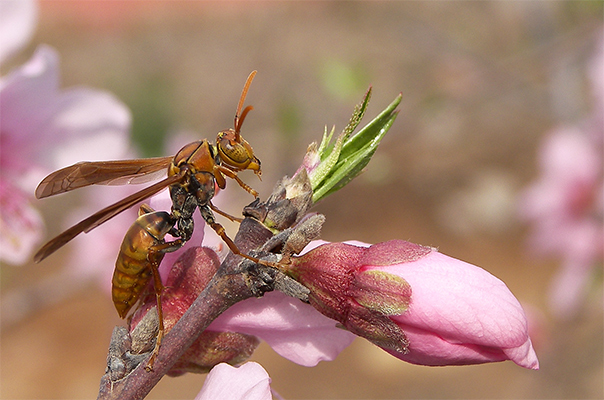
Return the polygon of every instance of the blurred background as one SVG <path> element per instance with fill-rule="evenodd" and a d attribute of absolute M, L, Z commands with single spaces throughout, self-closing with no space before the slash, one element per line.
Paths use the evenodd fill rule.
<path fill-rule="evenodd" d="M 31 41 L 2 69 L 2 76 L 27 61 L 40 43 L 52 46 L 60 56 L 61 87 L 86 86 L 114 93 L 132 112 L 129 153 L 145 157 L 169 155 L 187 138 L 215 138 L 216 132 L 231 126 L 242 86 L 251 70 L 259 70 L 246 100 L 255 107 L 241 130 L 263 163 L 262 182 L 248 172 L 239 175 L 265 198 L 278 178 L 295 172 L 309 143 L 320 138 L 325 125 L 341 130 L 370 84 L 374 93 L 365 118 L 367 123 L 402 91 L 400 114 L 365 172 L 351 184 L 314 207 L 327 217 L 322 239 L 333 241 L 354 239 L 372 243 L 396 238 L 438 247 L 441 252 L 479 266 L 503 280 L 525 307 L 542 369 L 530 372 L 510 362 L 476 366 L 433 368 L 405 364 L 359 338 L 334 361 L 307 368 L 288 362 L 263 343 L 253 356 L 270 374 L 273 388 L 287 399 L 523 398 L 603 398 L 603 338 L 601 256 L 593 262 L 580 304 L 562 318 L 551 308 L 551 286 L 564 261 L 559 257 L 539 257 L 528 242 L 530 223 L 519 218 L 519 200 L 525 188 L 539 179 L 539 146 L 559 126 L 581 126 L 599 107 L 591 65 L 602 51 L 603 3 L 587 1 L 555 2 L 312 2 L 46 1 L 39 4 L 37 27 Z M 121 324 L 107 291 L 114 264 L 109 260 L 95 273 L 73 272 L 90 267 L 94 255 L 72 260 L 78 246 L 104 247 L 101 239 L 81 237 L 42 264 L 2 265 L 1 397 L 8 399 L 95 398 L 113 326 Z M 75 221 L 72 210 L 88 215 L 122 196 L 112 187 L 102 187 L 117 197 L 90 205 L 87 190 L 33 203 L 43 213 L 47 239 Z M 148 398 L 193 399 L 200 389 L 205 376 L 191 375 L 163 379 Z M 221 208 L 233 215 L 252 199 L 230 182 Z M 117 244 L 109 246 L 114 260 L 125 227 L 110 222 L 97 230 L 116 231 Z M 232 233 L 237 228 L 225 221 Z"/>

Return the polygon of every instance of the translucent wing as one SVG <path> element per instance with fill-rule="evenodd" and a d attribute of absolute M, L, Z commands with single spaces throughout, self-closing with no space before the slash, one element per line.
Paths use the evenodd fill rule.
<path fill-rule="evenodd" d="M 90 185 L 117 185 L 143 183 L 158 179 L 164 175 L 173 157 L 158 157 L 156 158 L 92 162 L 80 162 L 52 173 L 42 180 L 36 190 L 35 195 L 39 199 L 62 193 Z"/>
<path fill-rule="evenodd" d="M 184 172 L 171 176 L 157 183 L 131 195 L 101 210 L 80 222 L 62 233 L 47 243 L 35 254 L 34 259 L 38 263 L 74 238 L 79 234 L 83 232 L 88 232 L 105 222 L 111 218 L 141 201 L 157 193 L 163 189 L 171 185 L 180 181 L 186 172 Z"/>

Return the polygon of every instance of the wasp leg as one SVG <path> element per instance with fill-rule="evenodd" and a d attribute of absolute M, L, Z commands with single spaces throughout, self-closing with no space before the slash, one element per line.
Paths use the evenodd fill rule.
<path fill-rule="evenodd" d="M 215 221 L 214 217 L 211 210 L 208 206 L 203 206 L 199 208 L 202 216 L 208 225 L 210 225 L 221 238 L 227 245 L 231 251 L 231 252 L 235 254 L 251 261 L 257 264 L 275 268 L 280 270 L 280 264 L 260 259 L 259 258 L 251 256 L 241 252 L 235 243 L 230 239 L 225 230 L 223 226 Z"/>
<path fill-rule="evenodd" d="M 185 241 L 179 239 L 172 242 L 158 244 L 153 246 L 149 250 L 150 267 L 153 275 L 155 295 L 156 295 L 157 310 L 159 322 L 158 333 L 155 346 L 147 364 L 145 368 L 148 371 L 153 371 L 153 365 L 157 357 L 164 334 L 163 314 L 162 303 L 162 295 L 164 288 L 159 271 L 159 266 L 163 258 L 163 254 L 167 252 L 171 252 L 175 251 L 184 245 Z"/>
<path fill-rule="evenodd" d="M 228 177 L 234 180 L 245 190 L 251 194 L 255 197 L 259 197 L 258 192 L 253 189 L 248 185 L 241 180 L 234 171 L 221 165 L 216 165 L 218 166 L 213 167 Z"/>
<path fill-rule="evenodd" d="M 156 253 L 168 253 L 173 252 L 181 248 L 181 247 L 187 242 L 181 239 L 178 239 L 171 242 L 164 243 L 155 245 L 150 248 L 150 251 L 152 251 Z"/>
<path fill-rule="evenodd" d="M 157 309 L 159 322 L 158 334 L 156 339 L 156 343 L 151 356 L 145 368 L 148 371 L 153 371 L 153 365 L 158 354 L 162 339 L 163 339 L 164 333 L 163 314 L 161 297 L 164 289 L 158 269 L 163 255 L 161 252 L 150 252 L 149 257 L 151 261 L 151 269 L 154 281 L 154 286 L 156 297 Z"/>
<path fill-rule="evenodd" d="M 243 218 L 241 218 L 235 217 L 215 207 L 210 201 L 209 206 L 213 211 L 226 218 L 233 222 L 237 222 L 241 223 L 243 220 Z"/>

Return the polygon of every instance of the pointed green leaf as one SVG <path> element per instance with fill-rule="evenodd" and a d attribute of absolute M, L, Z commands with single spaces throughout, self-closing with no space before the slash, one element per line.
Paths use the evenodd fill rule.
<path fill-rule="evenodd" d="M 358 175 L 369 162 L 381 140 L 392 125 L 398 113 L 395 109 L 400 103 L 402 99 L 402 93 L 383 111 L 367 125 L 360 130 L 356 135 L 349 137 L 350 134 L 359 123 L 366 109 L 371 92 L 369 88 L 363 100 L 356 108 L 347 127 L 336 141 L 336 145 L 331 150 L 333 151 L 326 157 L 330 158 L 328 162 L 330 168 L 325 168 L 321 165 L 321 179 L 313 183 L 313 202 L 317 202 L 321 199 L 343 187 Z M 346 135 L 346 139 L 342 145 L 338 142 Z M 337 156 L 337 162 L 332 160 Z"/>

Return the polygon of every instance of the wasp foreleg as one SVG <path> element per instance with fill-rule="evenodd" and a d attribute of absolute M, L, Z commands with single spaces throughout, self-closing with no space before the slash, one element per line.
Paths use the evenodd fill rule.
<path fill-rule="evenodd" d="M 233 222 L 236 222 L 241 223 L 243 220 L 243 218 L 239 218 L 231 215 L 219 209 L 210 202 L 209 205 L 209 206 L 213 211 L 226 218 Z"/>
<path fill-rule="evenodd" d="M 260 259 L 241 252 L 237 246 L 230 238 L 227 234 L 223 226 L 215 221 L 214 216 L 210 207 L 206 205 L 206 206 L 199 207 L 202 216 L 206 222 L 221 238 L 228 246 L 232 253 L 249 260 L 257 264 L 275 268 L 280 269 L 279 264 L 272 262 Z"/>

